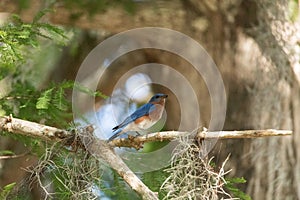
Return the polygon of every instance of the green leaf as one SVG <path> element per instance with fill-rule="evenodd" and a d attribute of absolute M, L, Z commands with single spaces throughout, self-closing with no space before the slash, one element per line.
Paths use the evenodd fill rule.
<path fill-rule="evenodd" d="M 109 97 L 107 96 L 102 93 L 98 91 L 93 91 L 86 87 L 76 82 L 74 84 L 74 88 L 80 91 L 81 92 L 85 93 L 91 96 L 104 98 L 105 99 Z"/>
<path fill-rule="evenodd" d="M 72 89 L 74 86 L 74 81 L 65 81 L 61 83 L 60 86 L 61 88 L 66 89 Z"/>
<path fill-rule="evenodd" d="M 16 184 L 16 182 L 12 182 L 14 183 L 11 183 L 3 187 L 3 189 L 0 194 L 0 198 L 2 199 L 6 199 L 6 198 L 8 195 L 12 190 L 15 186 Z"/>
<path fill-rule="evenodd" d="M 16 184 L 16 182 L 14 182 L 9 184 L 5 186 L 4 185 L 4 190 L 9 191 L 13 189 L 13 188 Z"/>
<path fill-rule="evenodd" d="M 1 150 L 0 153 L 0 155 L 15 155 L 15 153 L 9 150 Z"/>
<path fill-rule="evenodd" d="M 46 16 L 44 15 L 50 12 L 52 12 L 52 10 L 50 9 L 44 9 L 40 11 L 35 15 L 35 16 L 33 20 L 33 23 L 35 23 L 39 21 L 43 16 Z"/>
<path fill-rule="evenodd" d="M 148 172 L 143 174 L 142 177 L 143 182 L 152 190 L 157 192 L 159 191 L 161 186 L 166 179 L 167 179 L 169 175 L 168 173 L 163 170 L 165 169 L 160 169 L 160 170 Z"/>
<path fill-rule="evenodd" d="M 65 97 L 65 92 L 63 88 L 61 87 L 59 87 L 57 92 L 55 94 L 54 99 L 53 101 L 56 108 L 62 111 L 66 111 L 68 108 L 67 103 Z"/>
<path fill-rule="evenodd" d="M 13 14 L 9 22 L 1 26 L 0 35 L 0 53 L 1 57 L 0 62 L 0 80 L 4 77 L 8 75 L 14 76 L 18 73 L 22 72 L 22 63 L 30 61 L 32 54 L 31 54 L 34 49 L 40 46 L 41 42 L 40 38 L 45 38 L 50 40 L 59 45 L 65 45 L 68 39 L 66 35 L 64 30 L 56 26 L 47 23 L 43 23 L 39 22 L 42 16 L 50 10 L 46 9 L 39 12 L 34 18 L 33 23 L 25 23 L 21 20 L 19 16 Z M 35 47 L 33 48 L 27 48 L 29 47 Z"/>
<path fill-rule="evenodd" d="M 43 109 L 48 109 L 49 107 L 49 106 L 51 99 L 52 92 L 54 88 L 51 88 L 43 92 L 41 96 L 38 99 L 36 105 L 36 109 L 40 110 Z"/>
<path fill-rule="evenodd" d="M 235 177 L 231 178 L 226 178 L 226 182 L 225 186 L 234 196 L 234 197 L 238 198 L 242 200 L 251 200 L 251 198 L 250 196 L 246 194 L 242 191 L 237 188 L 236 184 L 246 183 L 246 180 L 242 177 Z"/>
<path fill-rule="evenodd" d="M 234 184 L 245 183 L 248 182 L 242 177 L 232 177 L 234 178 L 226 179 L 227 182 Z"/>

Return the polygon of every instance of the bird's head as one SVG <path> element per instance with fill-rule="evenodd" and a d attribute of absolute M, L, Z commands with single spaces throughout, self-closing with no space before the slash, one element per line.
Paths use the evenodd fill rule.
<path fill-rule="evenodd" d="M 150 100 L 149 103 L 158 104 L 162 104 L 166 101 L 164 100 L 169 96 L 165 94 L 157 93 L 159 94 L 155 94 Z"/>

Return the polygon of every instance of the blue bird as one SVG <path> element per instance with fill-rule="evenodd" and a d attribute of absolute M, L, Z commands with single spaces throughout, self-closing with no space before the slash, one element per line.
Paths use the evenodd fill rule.
<path fill-rule="evenodd" d="M 149 128 L 155 124 L 157 122 L 158 122 L 162 115 L 164 109 L 165 103 L 165 101 L 168 96 L 169 95 L 157 93 L 149 101 L 149 102 L 140 107 L 133 113 L 129 116 L 120 124 L 112 129 L 114 134 L 107 140 L 110 141 L 114 139 L 122 134 L 127 132 L 130 131 L 134 131 L 138 133 L 138 131 L 141 131 Z"/>

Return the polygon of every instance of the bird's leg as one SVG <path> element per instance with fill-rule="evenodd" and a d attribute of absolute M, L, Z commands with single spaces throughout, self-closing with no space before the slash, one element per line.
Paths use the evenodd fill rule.
<path fill-rule="evenodd" d="M 141 136 L 141 134 L 137 131 L 135 131 L 138 136 Z"/>

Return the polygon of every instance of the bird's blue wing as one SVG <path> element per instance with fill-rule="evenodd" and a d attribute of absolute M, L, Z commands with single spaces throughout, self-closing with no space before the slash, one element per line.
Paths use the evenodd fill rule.
<path fill-rule="evenodd" d="M 149 114 L 152 110 L 153 109 L 155 108 L 153 104 L 149 103 L 145 104 L 139 108 L 131 115 L 129 116 L 134 120 L 135 120 L 143 116 L 148 115 L 149 115 Z"/>
<path fill-rule="evenodd" d="M 133 113 L 125 119 L 122 123 L 117 126 L 113 128 L 113 130 L 117 130 L 117 129 L 125 127 L 125 126 L 139 118 L 146 115 L 149 115 L 149 112 L 152 112 L 150 111 L 156 107 L 152 104 L 150 103 L 146 103 L 148 104 L 145 104 L 139 108 Z"/>

